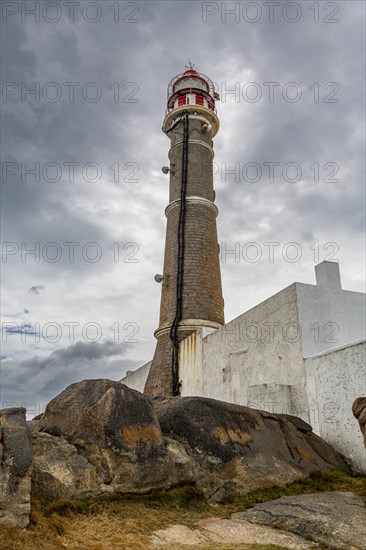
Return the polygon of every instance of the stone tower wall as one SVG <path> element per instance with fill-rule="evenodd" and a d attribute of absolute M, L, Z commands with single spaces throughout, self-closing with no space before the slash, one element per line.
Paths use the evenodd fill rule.
<path fill-rule="evenodd" d="M 189 116 L 188 173 L 186 200 L 185 247 L 183 293 L 183 311 L 178 333 L 179 340 L 185 338 L 201 325 L 218 326 L 224 323 L 224 313 L 216 222 L 217 209 L 214 203 L 213 176 L 212 166 L 214 153 L 211 132 L 202 132 L 203 121 Z M 168 335 L 176 314 L 176 294 L 178 255 L 178 231 L 182 180 L 183 124 L 181 121 L 168 135 L 172 141 L 169 157 L 171 163 L 169 204 L 166 209 L 167 223 L 159 329 L 155 332 L 158 342 L 145 387 L 145 393 L 152 396 L 159 395 L 172 395 L 172 343 Z"/>

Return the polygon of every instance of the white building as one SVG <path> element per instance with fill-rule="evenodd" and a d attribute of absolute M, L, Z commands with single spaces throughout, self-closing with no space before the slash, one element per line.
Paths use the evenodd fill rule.
<path fill-rule="evenodd" d="M 325 261 L 315 267 L 316 285 L 294 283 L 288 287 L 218 329 L 201 329 L 191 335 L 180 344 L 179 375 L 182 396 L 202 396 L 267 410 L 271 412 L 293 414 L 302 418 L 312 426 L 314 431 L 339 451 L 349 457 L 358 470 L 366 472 L 366 452 L 357 420 L 352 416 L 352 403 L 358 397 L 366 395 L 365 342 L 365 294 L 342 290 L 338 263 Z M 150 362 L 136 371 L 128 373 L 121 381 L 128 386 L 143 392 L 150 365 Z"/>

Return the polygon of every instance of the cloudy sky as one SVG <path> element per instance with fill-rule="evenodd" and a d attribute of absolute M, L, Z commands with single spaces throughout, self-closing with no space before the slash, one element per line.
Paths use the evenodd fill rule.
<path fill-rule="evenodd" d="M 31 412 L 39 413 L 45 403 L 72 382 L 85 378 L 107 377 L 117 379 L 151 359 L 156 344 L 152 333 L 158 325 L 160 286 L 153 281 L 154 274 L 162 272 L 165 229 L 164 209 L 168 200 L 168 178 L 160 170 L 168 162 L 169 141 L 161 131 L 166 103 L 166 87 L 171 78 L 184 70 L 189 59 L 215 82 L 222 101 L 216 104 L 222 127 L 215 139 L 215 185 L 219 210 L 218 225 L 226 320 L 230 320 L 295 281 L 315 284 L 314 265 L 325 259 L 340 261 L 343 288 L 364 292 L 364 41 L 365 5 L 363 1 L 313 2 L 217 2 L 181 1 L 80 2 L 2 2 L 2 92 L 3 132 L 2 157 L 2 299 L 1 406 L 24 403 Z"/>

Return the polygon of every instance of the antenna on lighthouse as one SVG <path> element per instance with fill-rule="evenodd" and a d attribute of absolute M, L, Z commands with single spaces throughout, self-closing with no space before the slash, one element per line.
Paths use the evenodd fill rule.
<path fill-rule="evenodd" d="M 192 64 L 191 60 L 189 58 L 188 60 L 189 66 L 185 65 L 185 68 L 193 70 L 195 66 L 195 64 Z"/>

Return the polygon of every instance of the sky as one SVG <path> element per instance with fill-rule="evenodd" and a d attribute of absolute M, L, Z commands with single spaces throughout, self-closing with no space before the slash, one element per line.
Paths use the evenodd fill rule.
<path fill-rule="evenodd" d="M 162 132 L 168 82 L 185 69 L 189 59 L 214 81 L 222 100 L 216 104 L 221 127 L 214 141 L 214 163 L 218 234 L 226 318 L 227 322 L 294 282 L 315 284 L 314 266 L 325 259 L 339 261 L 343 288 L 364 293 L 365 135 L 365 2 L 352 0 L 333 2 L 248 2 L 150 1 L 44 2 L 3 1 L 1 5 L 2 110 L 1 183 L 2 284 L 1 407 L 25 406 L 30 416 L 40 413 L 47 402 L 71 383 L 87 378 L 117 378 L 151 360 L 155 347 L 154 331 L 158 326 L 161 287 L 154 280 L 154 274 L 162 272 L 169 179 L 160 169 L 168 163 L 169 140 Z"/>

